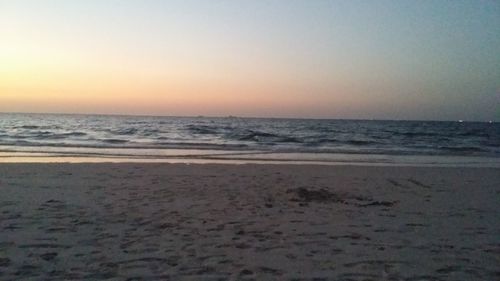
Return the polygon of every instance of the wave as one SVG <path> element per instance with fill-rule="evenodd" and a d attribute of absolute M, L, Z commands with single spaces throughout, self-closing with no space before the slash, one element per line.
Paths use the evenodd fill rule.
<path fill-rule="evenodd" d="M 203 134 L 201 135 L 210 134 L 217 134 L 217 132 L 215 128 L 210 126 L 204 125 L 190 125 L 186 126 L 187 130 L 195 134 Z"/>
<path fill-rule="evenodd" d="M 397 135 L 410 138 L 415 137 L 432 137 L 440 135 L 439 132 L 417 132 L 409 131 L 405 132 L 395 131 L 385 130 L 384 132 L 388 134 L 395 135 Z"/>
<path fill-rule="evenodd" d="M 489 138 L 490 136 L 489 134 L 480 130 L 471 130 L 469 131 L 468 131 L 461 133 L 457 134 L 460 136 L 471 137 L 482 137 Z"/>
<path fill-rule="evenodd" d="M 37 147 L 107 149 L 194 149 L 235 150 L 254 150 L 280 152 L 336 153 L 359 154 L 420 155 L 468 155 L 472 154 L 477 155 L 498 155 L 499 151 L 472 146 L 458 146 L 408 145 L 405 147 L 400 147 L 392 145 L 374 146 L 381 143 L 364 140 L 355 140 L 341 141 L 334 139 L 317 139 L 316 141 L 308 140 L 300 141 L 300 145 L 293 145 L 299 142 L 295 139 L 286 139 L 286 137 L 273 134 L 257 134 L 273 138 L 272 143 L 268 138 L 267 142 L 262 140 L 254 142 L 236 143 L 219 142 L 221 143 L 205 142 L 188 142 L 180 140 L 174 141 L 159 141 L 147 143 L 139 143 L 131 140 L 111 138 L 107 139 L 94 139 L 85 143 L 85 140 L 76 142 L 69 140 L 66 142 L 42 142 L 23 139 L 19 139 L 11 141 L 0 140 L 0 146 L 8 146 L 14 149 L 17 147 Z M 333 143 L 335 143 L 335 146 L 328 146 Z M 285 144 L 285 146 L 280 146 L 280 144 Z"/>
<path fill-rule="evenodd" d="M 21 125 L 19 126 L 17 125 L 12 127 L 14 129 L 34 130 L 48 130 L 61 129 L 61 126 L 55 125 Z"/>
<path fill-rule="evenodd" d="M 379 142 L 364 140 L 349 140 L 344 142 L 351 145 L 364 146 L 377 144 L 381 144 Z"/>
<path fill-rule="evenodd" d="M 239 141 L 243 141 L 247 142 L 252 141 L 258 143 L 265 143 L 273 145 L 273 144 L 286 143 L 300 143 L 304 142 L 295 137 L 291 136 L 287 136 L 270 133 L 266 132 L 250 130 L 231 134 L 228 135 L 229 138 L 235 139 Z"/>
<path fill-rule="evenodd" d="M 116 135 L 136 135 L 139 130 L 136 128 L 123 128 L 125 129 L 119 129 L 115 130 L 111 129 L 107 131 L 109 132 Z"/>
<path fill-rule="evenodd" d="M 310 147 L 318 147 L 325 146 L 325 145 L 338 143 L 340 142 L 336 139 L 328 138 L 317 138 L 319 139 L 315 139 L 309 140 L 311 139 L 305 140 L 303 142 L 303 146 Z"/>
<path fill-rule="evenodd" d="M 302 143 L 304 142 L 299 139 L 298 138 L 285 136 L 286 137 L 282 137 L 276 142 L 281 143 Z"/>
<path fill-rule="evenodd" d="M 31 129 L 36 129 L 40 128 L 40 126 L 30 125 L 22 125 L 24 126 L 19 126 L 14 128 L 27 129 L 33 130 Z"/>
<path fill-rule="evenodd" d="M 273 154 L 302 153 L 325 154 L 368 155 L 419 155 L 440 156 L 453 155 L 476 156 L 489 156 L 500 157 L 500 151 L 481 151 L 476 148 L 460 147 L 449 147 L 438 150 L 407 149 L 403 150 L 391 148 L 385 149 L 374 149 L 362 150 L 348 147 L 308 148 L 304 147 L 300 149 L 294 147 L 286 148 L 276 148 L 244 145 L 240 144 L 233 145 L 229 144 L 186 143 L 179 142 L 175 143 L 164 143 L 152 145 L 139 145 L 131 143 L 127 144 L 112 141 L 94 145 L 80 144 L 62 144 L 50 143 L 44 144 L 24 142 L 20 142 L 10 145 L 0 142 L 0 152 L 21 152 L 54 153 L 90 154 L 125 155 L 146 155 L 149 157 L 161 157 L 168 156 L 163 150 L 175 149 L 196 151 L 197 150 L 230 151 L 234 153 L 246 153 L 253 151 L 256 153 L 265 154 L 269 153 Z"/>
<path fill-rule="evenodd" d="M 444 150 L 455 152 L 487 152 L 487 150 L 479 148 L 480 147 L 462 146 L 440 146 L 439 149 Z"/>
<path fill-rule="evenodd" d="M 177 149 L 203 149 L 226 150 L 237 150 L 241 149 L 250 150 L 257 150 L 259 147 L 254 147 L 244 144 L 224 144 L 202 143 L 180 142 L 162 142 L 154 144 L 159 148 L 163 148 L 170 149 L 168 148 Z"/>
<path fill-rule="evenodd" d="M 103 139 L 105 140 L 100 140 L 103 142 L 113 144 L 123 144 L 129 142 L 128 140 L 116 139 Z"/>
<path fill-rule="evenodd" d="M 82 136 L 86 136 L 87 134 L 83 132 L 74 132 L 70 133 L 66 133 L 62 135 L 69 136 L 80 136 L 78 137 Z"/>
<path fill-rule="evenodd" d="M 204 150 L 208 149 L 219 150 L 258 150 L 258 147 L 254 147 L 244 144 L 222 144 L 202 143 L 198 142 L 194 143 L 184 142 L 159 142 L 147 144 L 139 144 L 131 141 L 116 139 L 106 139 L 102 140 L 96 140 L 96 143 L 56 143 L 46 142 L 44 143 L 21 140 L 15 141 L 0 141 L 0 146 L 5 147 L 9 147 L 10 150 L 15 150 L 17 146 L 22 149 L 28 147 L 35 147 L 42 148 L 40 147 L 63 148 L 74 148 L 78 149 L 82 148 L 89 149 L 115 149 L 128 150 L 140 149 L 138 150 L 146 149 L 151 150 L 160 149 L 197 149 Z"/>
<path fill-rule="evenodd" d="M 40 140 L 54 140 L 65 139 L 71 137 L 82 137 L 87 135 L 87 134 L 83 132 L 79 132 L 59 133 L 55 133 L 48 131 L 39 131 L 33 133 L 32 136 L 25 136 L 21 135 L 17 136 L 17 137 L 32 138 Z"/>
<path fill-rule="evenodd" d="M 155 129 L 147 128 L 145 129 L 141 132 L 141 135 L 146 136 L 153 136 L 158 134 L 162 132 L 158 129 Z"/>
<path fill-rule="evenodd" d="M 314 142 L 319 144 L 330 143 L 335 143 L 339 142 L 339 140 L 330 138 L 321 138 L 314 141 Z"/>
<path fill-rule="evenodd" d="M 275 138 L 280 137 L 274 134 L 264 132 L 254 131 L 249 131 L 249 132 L 242 134 L 237 134 L 237 139 L 241 141 L 250 141 L 248 140 L 257 141 L 261 140 L 264 138 Z"/>

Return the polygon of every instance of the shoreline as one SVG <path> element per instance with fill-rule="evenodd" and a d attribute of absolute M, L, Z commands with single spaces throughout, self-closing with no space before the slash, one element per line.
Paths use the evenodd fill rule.
<path fill-rule="evenodd" d="M 0 164 L 5 163 L 177 163 L 200 164 L 259 164 L 294 165 L 361 166 L 399 166 L 422 167 L 467 167 L 490 168 L 500 168 L 500 157 L 458 156 L 412 155 L 357 154 L 302 153 L 264 152 L 239 153 L 197 154 L 198 150 L 172 150 L 163 155 L 126 155 L 86 154 L 85 155 L 69 153 L 62 154 L 48 153 L 18 152 L 0 152 Z"/>

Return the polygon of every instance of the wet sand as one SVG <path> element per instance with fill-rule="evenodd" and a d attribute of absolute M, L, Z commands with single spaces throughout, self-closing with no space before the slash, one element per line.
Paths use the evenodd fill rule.
<path fill-rule="evenodd" d="M 442 168 L 280 165 L 196 165 L 174 164 L 0 164 L 0 280 L 102 280 L 412 280 L 500 280 L 500 168 Z"/>

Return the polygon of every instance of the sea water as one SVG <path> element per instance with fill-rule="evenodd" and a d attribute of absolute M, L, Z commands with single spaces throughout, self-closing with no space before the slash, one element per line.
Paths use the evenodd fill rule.
<path fill-rule="evenodd" d="M 5 114 L 0 114 L 0 158 L 11 158 L 16 156 L 31 157 L 43 156 L 56 158 L 67 157 L 102 159 L 157 160 L 192 159 L 205 160 L 272 161 L 381 163 L 404 162 L 411 163 L 480 162 L 497 163 L 500 159 L 500 123 L 488 122 L 357 120 L 248 118 L 230 117 L 167 117 L 37 114 Z"/>

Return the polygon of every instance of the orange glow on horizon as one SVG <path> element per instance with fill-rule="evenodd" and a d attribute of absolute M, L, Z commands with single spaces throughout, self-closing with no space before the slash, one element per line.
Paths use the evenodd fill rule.
<path fill-rule="evenodd" d="M 0 112 L 41 112 L 165 115 L 179 115 L 340 118 L 423 119 L 447 120 L 462 119 L 487 120 L 498 119 L 498 79 L 500 72 L 497 48 L 500 42 L 495 35 L 499 25 L 498 4 L 413 2 L 403 5 L 365 1 L 339 4 L 335 1 L 293 1 L 285 5 L 276 1 L 222 1 L 216 5 L 205 1 L 23 1 L 1 1 L 0 11 Z"/>
<path fill-rule="evenodd" d="M 249 68 L 239 69 L 223 63 L 217 66 L 209 64 L 205 65 L 190 61 L 174 61 L 149 64 L 139 60 L 124 60 L 119 56 L 106 56 L 102 54 L 97 58 L 92 58 L 90 54 L 73 49 L 69 51 L 56 48 L 54 42 L 39 43 L 37 48 L 31 48 L 29 42 L 12 40 L 9 47 L 0 47 L 1 58 L 5 63 L 0 66 L 0 111 L 41 111 L 91 113 L 109 113 L 203 115 L 245 114 L 252 115 L 252 111 L 262 114 L 271 115 L 285 108 L 298 110 L 302 107 L 310 108 L 320 104 L 331 103 L 331 97 L 322 99 L 317 97 L 314 103 L 304 92 L 318 90 L 299 80 L 294 80 L 293 70 L 284 70 L 278 65 L 267 64 L 268 69 Z M 217 71 L 207 70 L 216 67 Z"/>

